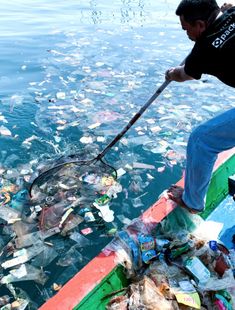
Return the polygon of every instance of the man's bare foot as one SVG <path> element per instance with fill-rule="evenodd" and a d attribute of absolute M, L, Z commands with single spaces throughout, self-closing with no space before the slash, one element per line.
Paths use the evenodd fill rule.
<path fill-rule="evenodd" d="M 168 190 L 167 193 L 168 197 L 176 203 L 181 207 L 184 208 L 190 212 L 190 213 L 195 214 L 199 212 L 201 212 L 193 209 L 191 209 L 186 205 L 182 199 L 182 197 L 184 189 L 181 187 L 176 185 L 172 185 Z"/>

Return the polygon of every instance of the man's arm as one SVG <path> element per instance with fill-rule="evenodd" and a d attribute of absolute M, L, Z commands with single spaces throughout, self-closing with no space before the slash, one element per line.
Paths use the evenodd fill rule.
<path fill-rule="evenodd" d="M 193 80 L 194 78 L 186 74 L 184 69 L 184 65 L 180 66 L 179 66 L 172 68 L 168 69 L 165 74 L 166 81 L 167 80 L 181 82 L 183 82 L 189 80 Z"/>

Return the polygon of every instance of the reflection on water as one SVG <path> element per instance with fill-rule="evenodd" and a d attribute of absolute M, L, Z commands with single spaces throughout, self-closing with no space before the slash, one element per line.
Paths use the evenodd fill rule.
<path fill-rule="evenodd" d="M 1 15 L 1 36 L 25 36 L 34 35 L 38 33 L 44 33 L 49 30 L 59 31 L 63 29 L 74 30 L 81 25 L 97 25 L 106 24 L 111 26 L 120 25 L 144 27 L 149 24 L 155 25 L 159 23 L 173 22 L 177 18 L 174 14 L 175 7 L 177 2 L 173 0 L 162 0 L 157 2 L 144 0 L 134 1 L 127 1 L 123 0 L 113 1 L 111 5 L 105 0 L 97 1 L 96 0 L 86 1 L 82 0 L 78 2 L 73 0 L 68 3 L 57 2 L 55 6 L 53 2 L 40 1 L 34 2 L 27 0 L 13 0 L 10 7 L 6 1 L 2 1 L 1 6 L 2 10 Z M 61 29 L 56 30 L 57 27 Z"/>

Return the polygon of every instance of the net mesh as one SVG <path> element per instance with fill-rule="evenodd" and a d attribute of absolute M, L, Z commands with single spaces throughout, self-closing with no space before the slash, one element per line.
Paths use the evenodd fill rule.
<path fill-rule="evenodd" d="M 88 208 L 92 209 L 93 214 L 96 218 L 95 225 L 100 221 L 96 211 L 99 211 L 94 206 L 94 202 L 96 202 L 100 205 L 104 205 L 111 200 L 113 192 L 115 193 L 118 183 L 116 182 L 117 174 L 115 169 L 101 160 L 67 162 L 67 159 L 64 161 L 57 162 L 56 165 L 42 172 L 34 181 L 31 186 L 30 193 L 32 203 L 37 204 L 42 208 L 39 219 L 39 226 L 41 230 L 47 230 L 54 227 L 63 227 L 63 215 L 73 207 L 73 212 L 71 215 L 78 213 L 83 209 Z M 117 191 L 120 191 L 118 187 Z"/>
<path fill-rule="evenodd" d="M 33 199 L 41 203 L 49 204 L 52 202 L 66 201 L 71 203 L 73 200 L 78 199 L 83 200 L 86 204 L 94 200 L 99 192 L 105 191 L 116 178 L 116 170 L 111 166 L 102 161 L 98 160 L 99 161 L 84 161 L 60 163 L 49 169 L 41 173 L 33 182 L 30 189 L 30 194 Z"/>

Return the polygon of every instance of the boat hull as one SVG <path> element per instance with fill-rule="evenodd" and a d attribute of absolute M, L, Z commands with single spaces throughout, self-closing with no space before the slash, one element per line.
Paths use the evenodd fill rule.
<path fill-rule="evenodd" d="M 126 277 L 122 266 L 118 265 L 115 260 L 115 253 L 113 252 L 106 257 L 102 252 L 92 260 L 66 284 L 62 288 L 59 292 L 40 307 L 40 310 L 74 310 L 99 310 L 104 309 L 108 301 L 107 296 L 114 291 L 120 290 L 128 285 L 128 280 Z M 215 165 L 213 174 L 207 195 L 205 212 L 199 214 L 205 219 L 211 213 L 228 194 L 228 176 L 235 174 L 235 147 L 234 149 L 221 153 Z M 141 217 L 142 221 L 147 224 L 150 220 L 152 225 L 161 222 L 175 207 L 166 203 L 166 199 L 162 197 L 153 204 L 150 208 L 145 211 Z M 176 185 L 184 186 L 184 179 L 182 178 Z"/>

